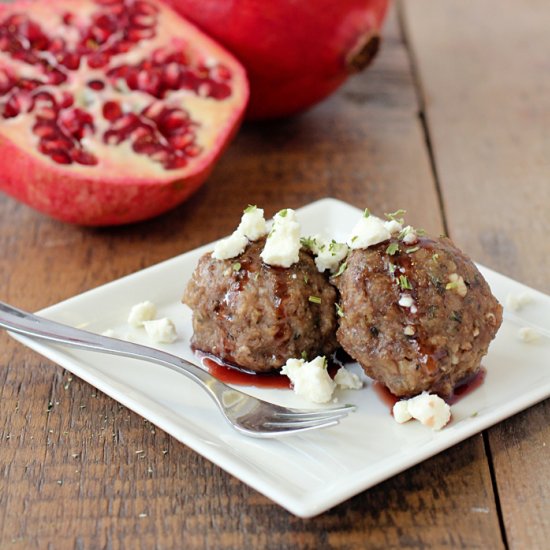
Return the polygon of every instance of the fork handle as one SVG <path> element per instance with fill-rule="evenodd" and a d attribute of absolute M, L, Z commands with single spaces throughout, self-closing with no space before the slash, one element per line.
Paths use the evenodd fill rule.
<path fill-rule="evenodd" d="M 0 326 L 10 331 L 26 336 L 45 340 L 75 348 L 100 352 L 151 361 L 176 371 L 199 383 L 206 383 L 206 387 L 210 392 L 214 393 L 213 385 L 224 385 L 207 372 L 186 360 L 182 358 L 157 349 L 135 343 L 100 335 L 59 323 L 16 308 L 0 301 Z"/>

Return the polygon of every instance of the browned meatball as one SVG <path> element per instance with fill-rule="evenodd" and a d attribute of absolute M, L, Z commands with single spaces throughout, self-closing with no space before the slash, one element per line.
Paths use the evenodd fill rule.
<path fill-rule="evenodd" d="M 337 322 L 335 310 L 336 290 L 317 269 L 310 253 L 302 249 L 299 261 L 288 268 L 270 267 L 262 262 L 260 255 L 265 243 L 265 239 L 250 244 L 240 256 L 229 260 L 215 260 L 209 252 L 202 257 L 184 293 L 183 302 L 193 310 L 193 331 L 192 346 L 215 355 L 226 361 L 256 372 L 263 372 L 281 368 L 289 358 L 300 358 L 304 353 L 310 358 L 331 353 L 337 348 L 336 333 Z"/>
<path fill-rule="evenodd" d="M 395 239 L 364 250 L 355 250 L 348 257 L 347 268 L 341 276 L 333 278 L 341 294 L 340 304 L 344 315 L 339 321 L 338 340 L 346 352 L 359 362 L 370 377 L 386 385 L 391 392 L 398 396 L 411 396 L 426 390 L 448 396 L 458 383 L 479 370 L 481 359 L 485 354 L 502 321 L 502 308 L 492 294 L 488 285 L 474 264 L 447 237 L 436 240 L 422 238 L 414 245 L 406 245 Z"/>

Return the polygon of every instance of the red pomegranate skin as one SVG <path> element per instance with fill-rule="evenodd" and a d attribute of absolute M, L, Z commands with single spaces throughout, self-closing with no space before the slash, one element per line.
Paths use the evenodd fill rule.
<path fill-rule="evenodd" d="M 45 0 L 40 2 L 20 1 L 0 7 L 0 189 L 37 210 L 62 221 L 89 226 L 119 225 L 144 220 L 160 214 L 180 204 L 203 183 L 238 128 L 248 99 L 248 84 L 244 70 L 232 55 L 167 6 L 155 0 Z M 56 101 L 53 111 L 39 102 L 33 103 L 34 94 L 50 94 Z M 91 67 L 91 56 L 104 50 L 111 52 L 105 65 Z M 72 124 L 78 112 L 94 119 L 87 127 Z M 171 65 L 169 84 L 153 80 Z M 103 87 L 98 93 L 87 85 L 90 79 L 101 80 Z M 57 69 L 65 74 L 63 83 L 51 83 Z M 101 33 L 110 26 L 119 38 L 102 37 Z M 114 100 L 118 107 L 107 115 L 104 106 Z M 66 57 L 66 53 L 80 57 L 78 68 Z M 88 48 L 90 32 L 99 37 L 97 42 Z M 84 94 L 91 106 L 79 104 Z M 169 60 L 186 57 L 185 61 L 161 61 L 170 55 Z M 158 60 L 151 65 L 152 52 L 157 52 Z M 125 120 L 132 117 L 137 121 L 125 126 Z M 214 70 L 225 81 L 215 81 Z M 67 40 L 61 53 L 57 46 Z M 18 105 L 14 116 L 12 104 Z"/>
<path fill-rule="evenodd" d="M 294 114 L 310 107 L 334 92 L 350 75 L 368 65 L 378 49 L 379 31 L 387 10 L 389 0 L 272 0 L 268 2 L 261 0 L 167 0 L 175 9 L 229 49 L 245 66 L 250 81 L 251 95 L 246 117 L 252 119 L 275 118 Z"/>

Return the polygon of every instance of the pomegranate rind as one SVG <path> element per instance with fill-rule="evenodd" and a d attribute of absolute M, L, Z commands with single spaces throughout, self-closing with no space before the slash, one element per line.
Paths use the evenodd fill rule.
<path fill-rule="evenodd" d="M 2 168 L 0 189 L 37 210 L 62 221 L 91 226 L 124 224 L 144 220 L 160 214 L 176 206 L 188 198 L 207 178 L 222 153 L 239 128 L 248 99 L 249 91 L 245 70 L 235 58 L 196 27 L 156 0 L 147 0 L 159 8 L 159 21 L 169 21 L 169 30 L 178 36 L 171 37 L 161 25 L 161 37 L 168 45 L 190 43 L 200 54 L 216 60 L 231 71 L 231 95 L 228 102 L 208 100 L 198 108 L 199 100 L 190 96 L 191 110 L 186 103 L 182 108 L 188 111 L 192 119 L 198 121 L 197 140 L 203 151 L 195 158 L 190 158 L 184 168 L 166 169 L 156 163 L 146 162 L 135 153 L 116 162 L 111 159 L 99 157 L 99 164 L 92 166 L 77 164 L 65 165 L 56 163 L 39 151 L 33 141 L 29 122 L 26 133 L 12 120 L 0 120 L 0 164 Z M 27 13 L 34 20 L 43 23 L 40 12 L 85 11 L 94 2 L 77 0 L 52 0 L 42 3 L 23 1 L 0 6 L 0 21 L 12 13 Z M 211 115 L 213 105 L 224 115 L 217 119 Z M 6 55 L 0 51 L 0 68 L 7 66 Z"/>
<path fill-rule="evenodd" d="M 380 30 L 387 12 L 389 0 L 317 0 L 313 2 L 286 0 L 274 0 L 270 2 L 259 0 L 242 0 L 236 4 L 222 0 L 166 0 L 178 12 L 189 19 L 228 49 L 243 63 L 250 81 L 251 95 L 246 117 L 250 119 L 276 118 L 295 114 L 309 108 L 333 93 L 358 67 L 356 61 L 361 52 L 371 52 L 359 65 L 365 67 L 376 53 Z"/>

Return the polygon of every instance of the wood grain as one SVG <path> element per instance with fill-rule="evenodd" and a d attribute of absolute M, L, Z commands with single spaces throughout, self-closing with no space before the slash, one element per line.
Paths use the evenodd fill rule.
<path fill-rule="evenodd" d="M 0 548 L 141 548 L 215 549 L 254 548 L 352 549 L 357 548 L 503 548 L 498 512 L 482 436 L 477 436 L 309 521 L 296 518 L 88 385 L 1 334 L 0 341 Z M 380 213 L 406 206 L 411 222 L 437 233 L 443 229 L 443 219 L 429 157 L 409 55 L 393 12 L 385 30 L 385 43 L 379 58 L 368 72 L 352 80 L 332 98 L 298 118 L 279 122 L 245 125 L 207 183 L 188 203 L 157 219 L 127 227 L 102 229 L 72 227 L 47 219 L 4 196 L 0 197 L 0 244 L 4 256 L 0 266 L 0 298 L 32 311 L 165 259 L 233 231 L 242 207 L 251 202 L 265 207 L 268 215 L 283 207 L 296 207 L 329 195 Z M 468 245 L 468 233 L 464 229 L 461 239 Z"/>
<path fill-rule="evenodd" d="M 449 230 L 452 237 L 482 263 L 546 292 L 550 291 L 550 256 L 548 250 L 550 191 L 550 165 L 548 153 L 550 146 L 550 77 L 548 52 L 550 48 L 550 4 L 542 0 L 518 3 L 513 1 L 416 0 L 402 4 L 409 42 L 416 62 L 439 181 Z M 489 431 L 490 447 L 507 540 L 511 548 L 546 548 L 550 532 L 550 477 L 547 472 L 550 455 L 550 404 L 548 400 L 498 425 Z"/>

